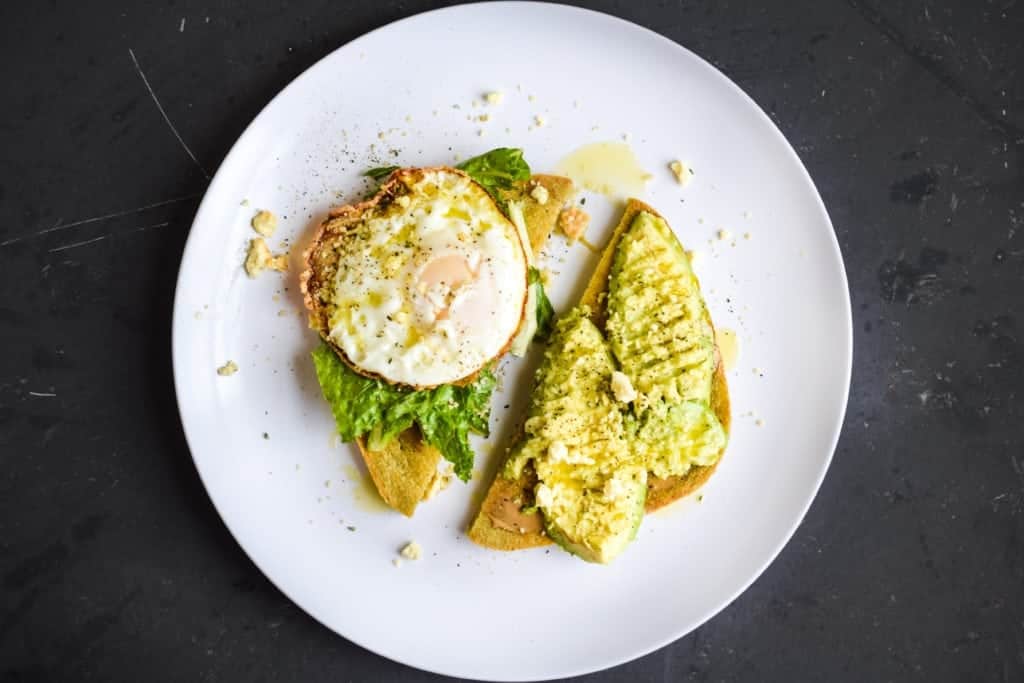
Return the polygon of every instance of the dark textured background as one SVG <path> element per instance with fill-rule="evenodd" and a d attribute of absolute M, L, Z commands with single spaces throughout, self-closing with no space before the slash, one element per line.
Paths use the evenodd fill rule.
<path fill-rule="evenodd" d="M 1024 7 L 1014 0 L 911 3 L 825 0 L 724 2 L 594 2 L 589 5 L 653 28 L 710 60 L 765 107 L 805 161 L 831 213 L 847 263 L 855 318 L 854 380 L 846 424 L 832 468 L 806 519 L 778 559 L 744 595 L 699 630 L 644 659 L 587 678 L 592 681 L 1023 681 L 1024 668 L 1024 411 L 1015 394 L 1024 388 L 1024 77 Z M 207 3 L 2 3 L 0 147 L 0 681 L 432 680 L 431 676 L 376 657 L 323 629 L 275 590 L 232 541 L 201 488 L 182 436 L 171 384 L 169 325 L 174 281 L 184 240 L 207 179 L 246 124 L 274 93 L 316 60 L 365 31 L 432 6 L 426 2 L 264 2 L 243 10 L 223 0 Z M 130 49 L 197 162 L 187 156 L 148 95 Z"/>

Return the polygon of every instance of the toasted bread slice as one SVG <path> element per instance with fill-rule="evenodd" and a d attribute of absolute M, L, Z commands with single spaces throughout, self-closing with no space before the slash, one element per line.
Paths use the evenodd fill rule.
<path fill-rule="evenodd" d="M 407 516 L 412 516 L 417 506 L 431 491 L 442 456 L 438 450 L 424 441 L 414 426 L 377 451 L 370 450 L 364 438 L 357 439 L 357 445 L 381 498 L 391 507 Z M 506 198 L 521 201 L 531 249 L 535 255 L 539 254 L 555 226 L 559 212 L 574 192 L 572 181 L 565 177 L 550 175 L 535 175 Z M 544 186 L 548 194 L 547 200 L 543 205 L 529 194 L 534 185 Z"/>
<path fill-rule="evenodd" d="M 499 550 L 516 550 L 551 544 L 543 531 L 539 513 L 526 514 L 519 510 L 532 498 L 530 472 L 525 472 L 517 481 L 503 478 L 500 469 L 468 531 L 468 536 L 479 545 Z M 623 235 L 638 214 L 644 212 L 660 217 L 659 213 L 640 200 L 630 199 L 619 222 L 605 247 L 579 303 L 590 308 L 590 317 L 600 329 L 604 329 L 606 314 L 605 301 L 610 273 L 616 249 Z M 645 510 L 650 513 L 695 491 L 706 482 L 720 462 L 720 458 L 714 465 L 691 467 L 685 475 L 661 479 L 649 473 Z M 727 433 L 731 422 L 729 397 L 723 364 L 716 347 L 716 365 L 713 380 L 711 406 Z"/>

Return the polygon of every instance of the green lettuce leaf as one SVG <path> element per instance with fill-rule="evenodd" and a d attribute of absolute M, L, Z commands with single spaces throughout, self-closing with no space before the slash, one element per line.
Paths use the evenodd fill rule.
<path fill-rule="evenodd" d="M 471 477 L 474 457 L 467 436 L 472 433 L 488 436 L 491 395 L 496 385 L 496 377 L 488 370 L 482 371 L 474 382 L 465 386 L 444 385 L 431 389 L 417 391 L 398 387 L 377 379 L 361 376 L 346 365 L 325 342 L 312 352 L 318 380 L 325 398 L 329 403 L 342 440 L 350 441 L 367 434 L 370 449 L 379 449 L 404 430 L 415 424 L 419 426 L 425 440 L 453 464 L 456 475 L 465 482 Z"/>
<path fill-rule="evenodd" d="M 318 380 L 325 398 L 331 407 L 341 439 L 348 442 L 369 431 L 382 421 L 384 409 L 388 402 L 387 390 L 383 383 L 357 374 L 341 361 L 333 350 L 325 344 L 321 344 L 312 354 Z"/>
<path fill-rule="evenodd" d="M 489 424 L 491 397 L 497 383 L 495 375 L 488 370 L 484 370 L 472 384 L 460 387 L 452 387 L 456 394 L 456 403 L 463 406 L 467 424 L 469 430 L 484 437 L 490 436 Z"/>
<path fill-rule="evenodd" d="M 363 173 L 364 176 L 379 182 L 388 177 L 391 173 L 399 168 L 398 166 L 384 166 L 380 167 L 375 167 L 368 170 Z"/>
<path fill-rule="evenodd" d="M 539 270 L 533 266 L 529 268 L 528 283 L 536 288 L 536 322 L 537 326 L 534 338 L 545 339 L 549 337 L 554 325 L 555 312 L 543 286 L 542 279 Z"/>
<path fill-rule="evenodd" d="M 398 169 L 398 166 L 383 166 L 369 169 L 362 174 L 370 180 L 370 186 L 364 194 L 362 198 L 364 201 L 369 199 L 376 195 L 380 188 L 380 184 L 390 176 L 392 172 Z"/>
<path fill-rule="evenodd" d="M 517 148 L 496 148 L 482 155 L 467 160 L 456 166 L 469 175 L 491 195 L 502 210 L 506 210 L 506 203 L 501 195 L 502 191 L 512 189 L 516 183 L 528 180 L 531 176 L 531 170 L 524 158 L 522 150 Z M 378 183 L 386 179 L 399 166 L 382 166 L 369 169 L 362 174 Z M 368 196 L 374 194 L 377 188 L 373 187 Z"/>
<path fill-rule="evenodd" d="M 504 208 L 504 200 L 500 197 L 501 191 L 513 188 L 516 183 L 528 180 L 531 176 L 531 170 L 524 158 L 522 150 L 517 148 L 496 148 L 482 155 L 467 160 L 456 166 L 469 175 L 479 184 Z"/>

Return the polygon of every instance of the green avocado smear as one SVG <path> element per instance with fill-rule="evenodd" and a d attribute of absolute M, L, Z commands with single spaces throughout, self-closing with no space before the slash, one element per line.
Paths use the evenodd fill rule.
<path fill-rule="evenodd" d="M 524 439 L 518 444 L 506 466 L 506 477 L 518 478 L 527 465 L 536 472 L 535 505 L 544 515 L 546 534 L 570 552 L 589 562 L 608 563 L 622 552 L 635 535 L 642 518 L 647 488 L 647 469 L 631 454 L 623 415 L 607 389 L 615 364 L 599 329 L 588 319 L 589 310 L 578 307 L 557 322 L 537 377 L 524 429 Z"/>
<path fill-rule="evenodd" d="M 726 447 L 727 433 L 711 406 L 715 359 L 713 327 L 688 256 L 667 224 L 658 217 L 643 211 L 630 224 L 617 247 L 609 277 L 605 330 L 598 329 L 584 306 L 557 320 L 537 376 L 522 438 L 514 448 L 502 474 L 509 479 L 518 479 L 530 467 L 535 509 L 542 512 L 547 536 L 586 561 L 608 563 L 623 551 L 635 536 L 643 516 L 649 474 L 662 479 L 685 475 L 692 467 L 714 465 Z"/>
<path fill-rule="evenodd" d="M 713 326 L 688 256 L 669 226 L 659 217 L 642 211 L 633 221 L 618 245 L 609 278 L 606 330 L 611 350 L 638 395 L 629 408 L 630 443 L 649 471 L 662 479 L 686 474 L 691 467 L 713 465 L 724 450 L 728 435 L 710 406 L 716 359 Z"/>

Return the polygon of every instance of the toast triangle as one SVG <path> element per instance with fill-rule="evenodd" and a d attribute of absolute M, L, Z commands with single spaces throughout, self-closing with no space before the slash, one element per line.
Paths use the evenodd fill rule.
<path fill-rule="evenodd" d="M 551 543 L 543 531 L 539 514 L 525 514 L 518 511 L 528 498 L 526 491 L 531 486 L 530 475 L 526 470 L 518 480 L 505 479 L 499 466 L 494 480 L 468 530 L 468 537 L 479 545 L 498 550 L 515 550 L 541 546 Z M 605 299 L 615 251 L 625 232 L 639 213 L 646 212 L 664 219 L 656 210 L 640 200 L 629 199 L 622 216 L 602 252 L 579 303 L 590 308 L 590 317 L 599 329 L 603 329 L 606 316 Z M 716 469 L 719 459 L 710 466 L 693 466 L 685 475 L 661 479 L 648 473 L 648 493 L 645 506 L 647 512 L 655 511 L 695 491 L 707 481 Z M 715 351 L 716 365 L 712 383 L 711 407 L 727 432 L 731 424 L 730 401 L 723 364 L 717 346 Z M 516 442 L 522 435 L 521 430 L 516 437 Z"/>

